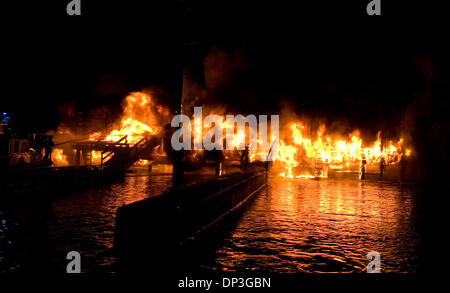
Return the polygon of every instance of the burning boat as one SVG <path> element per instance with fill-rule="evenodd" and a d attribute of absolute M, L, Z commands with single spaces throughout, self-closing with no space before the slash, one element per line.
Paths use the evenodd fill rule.
<path fill-rule="evenodd" d="M 379 131 L 375 141 L 368 144 L 364 144 L 360 136 L 359 131 L 354 131 L 346 136 L 327 134 L 323 125 L 317 130 L 315 138 L 306 134 L 311 131 L 308 126 L 300 122 L 291 122 L 288 127 L 289 130 L 285 131 L 285 139 L 281 141 L 275 161 L 277 162 L 278 167 L 282 169 L 278 176 L 293 179 L 319 179 L 342 174 L 356 173 L 360 176 L 367 173 L 383 176 L 383 172 L 389 166 L 398 166 L 402 159 L 404 161 L 411 155 L 411 150 L 404 145 L 404 140 L 401 138 L 397 141 L 382 139 L 382 132 Z"/>

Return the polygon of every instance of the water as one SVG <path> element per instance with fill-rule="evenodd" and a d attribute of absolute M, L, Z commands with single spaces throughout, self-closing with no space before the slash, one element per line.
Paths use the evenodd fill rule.
<path fill-rule="evenodd" d="M 288 180 L 271 176 L 267 186 L 257 194 L 253 203 L 221 243 L 213 258 L 204 263 L 202 267 L 213 270 L 235 271 L 296 272 L 362 272 L 367 264 L 366 255 L 369 251 L 377 251 L 381 254 L 382 272 L 416 272 L 418 263 L 418 250 L 421 244 L 415 228 L 414 207 L 414 190 L 397 185 L 373 182 L 361 182 L 357 180 Z M 1 207 L 9 216 L 8 222 L 14 219 L 25 237 L 12 236 L 12 247 L 16 241 L 19 248 L 10 251 L 25 251 L 26 259 L 36 262 L 45 261 L 52 270 L 65 271 L 67 251 L 75 250 L 81 252 L 83 272 L 115 272 L 116 260 L 112 251 L 115 215 L 116 209 L 122 205 L 160 194 L 172 186 L 171 175 L 130 174 L 123 181 L 107 186 L 102 186 L 83 191 L 71 192 L 55 197 L 43 204 L 39 200 L 25 207 Z M 3 260 L 16 257 L 3 253 Z M 19 257 L 17 263 L 22 263 Z"/>
<path fill-rule="evenodd" d="M 366 256 L 369 251 L 376 251 L 381 254 L 382 272 L 416 272 L 418 267 L 418 255 L 421 243 L 415 227 L 414 206 L 414 189 L 392 184 L 369 182 L 362 182 L 358 180 L 288 180 L 274 176 L 270 178 L 268 187 L 259 194 L 252 205 L 217 251 L 214 261 L 204 266 L 215 270 L 234 271 L 240 272 L 247 271 L 282 272 L 288 273 L 309 272 L 363 272 L 368 262 Z"/>
<path fill-rule="evenodd" d="M 52 262 L 59 264 L 67 252 L 72 250 L 79 251 L 83 260 L 83 271 L 88 272 L 114 272 L 116 259 L 112 251 L 116 209 L 123 205 L 157 195 L 171 188 L 172 184 L 172 175 L 143 176 L 127 175 L 123 182 L 99 188 L 94 188 L 87 191 L 77 192 L 53 201 L 51 209 L 52 216 L 49 222 L 50 232 L 53 244 L 57 248 Z"/>

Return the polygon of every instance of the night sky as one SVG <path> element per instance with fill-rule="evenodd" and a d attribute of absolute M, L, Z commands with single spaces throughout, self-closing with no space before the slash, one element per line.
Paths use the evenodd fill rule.
<path fill-rule="evenodd" d="M 430 8 L 410 3 L 405 10 L 386 4 L 383 8 L 386 13 L 379 20 L 365 15 L 365 5 L 355 1 L 333 1 L 295 6 L 286 2 L 275 2 L 270 5 L 251 1 L 244 5 L 238 1 L 218 1 L 213 5 L 208 1 L 157 1 L 144 5 L 136 1 L 118 2 L 96 1 L 96 5 L 83 3 L 83 15 L 78 18 L 65 16 L 65 5 L 40 4 L 36 7 L 42 14 L 32 13 L 30 6 L 25 13 L 10 13 L 4 38 L 3 93 L 1 103 L 2 111 L 12 111 L 16 128 L 26 131 L 44 131 L 55 128 L 59 121 L 58 109 L 65 104 L 75 105 L 77 111 L 85 112 L 100 106 L 107 106 L 115 113 L 120 113 L 120 101 L 128 92 L 156 86 L 172 90 L 176 87 L 180 74 L 181 62 L 189 67 L 194 77 L 201 85 L 205 87 L 204 60 L 214 46 L 232 57 L 238 51 L 241 65 L 233 69 L 226 83 L 209 95 L 212 103 L 224 103 L 230 109 L 244 113 L 270 113 L 288 105 L 295 112 L 315 117 L 330 124 L 334 121 L 346 121 L 349 126 L 376 131 L 382 120 L 395 124 L 401 121 L 404 110 L 425 82 L 425 74 L 415 60 L 420 59 L 432 60 L 433 71 L 445 80 L 448 74 L 440 68 L 449 63 L 439 36 L 444 27 L 441 22 L 417 22 L 417 15 L 428 15 Z M 10 12 L 19 11 L 17 7 L 10 7 Z M 171 103 L 169 96 L 163 103 Z"/>

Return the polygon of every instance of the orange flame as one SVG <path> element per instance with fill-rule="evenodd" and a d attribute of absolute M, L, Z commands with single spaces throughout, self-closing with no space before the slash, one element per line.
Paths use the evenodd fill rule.
<path fill-rule="evenodd" d="M 160 120 L 168 120 L 169 114 L 169 109 L 163 106 L 156 104 L 149 94 L 141 92 L 132 92 L 125 98 L 125 106 L 119 129 L 114 130 L 106 136 L 105 140 L 110 141 L 116 141 L 127 135 L 127 141 L 130 143 L 135 143 L 140 140 L 143 136 L 154 135 L 161 131 L 162 129 Z M 91 135 L 89 139 L 94 140 L 101 138 L 101 133 L 98 132 Z"/>
<path fill-rule="evenodd" d="M 312 175 L 294 175 L 293 169 L 299 165 L 299 160 L 307 161 L 311 165 L 319 164 L 320 166 L 325 165 L 327 169 L 344 169 L 348 168 L 350 163 L 355 163 L 359 162 L 364 158 L 368 164 L 378 164 L 383 160 L 386 165 L 398 163 L 401 159 L 403 155 L 409 156 L 412 151 L 408 149 L 403 152 L 403 139 L 400 139 L 397 143 L 390 141 L 382 149 L 380 137 L 367 147 L 363 147 L 363 143 L 359 131 L 355 131 L 349 135 L 350 140 L 340 139 L 334 140 L 330 137 L 325 135 L 325 127 L 321 126 L 317 132 L 317 136 L 315 140 L 307 137 L 304 132 L 305 126 L 299 122 L 294 122 L 289 125 L 291 135 L 289 139 L 292 143 L 288 144 L 281 139 L 278 154 L 275 159 L 281 163 L 285 170 L 280 176 L 291 178 L 310 178 Z M 319 177 L 326 177 L 323 172 Z"/>
<path fill-rule="evenodd" d="M 57 148 L 53 148 L 52 150 L 51 157 L 53 164 L 53 166 L 58 167 L 64 166 L 68 166 L 69 164 L 67 160 L 67 156 L 63 154 L 63 149 Z"/>

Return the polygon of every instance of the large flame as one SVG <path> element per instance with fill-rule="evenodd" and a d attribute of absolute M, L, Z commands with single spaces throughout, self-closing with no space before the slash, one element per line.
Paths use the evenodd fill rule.
<path fill-rule="evenodd" d="M 293 169 L 299 165 L 300 161 L 305 162 L 310 166 L 317 167 L 318 164 L 321 170 L 325 164 L 326 168 L 335 169 L 348 169 L 349 165 L 359 163 L 364 159 L 368 165 L 378 164 L 382 161 L 387 165 L 398 163 L 403 156 L 410 156 L 411 150 L 403 148 L 403 138 L 396 142 L 390 141 L 382 147 L 379 133 L 377 139 L 372 143 L 365 147 L 358 130 L 348 135 L 349 139 L 337 139 L 333 140 L 330 136 L 326 136 L 325 127 L 321 126 L 317 132 L 315 140 L 305 135 L 305 125 L 300 122 L 293 122 L 288 126 L 291 134 L 288 140 L 290 143 L 281 140 L 276 158 L 286 170 L 280 176 L 291 178 L 307 178 L 315 176 L 303 174 L 295 176 Z M 316 176 L 326 177 L 326 174 L 322 173 Z"/>
<path fill-rule="evenodd" d="M 162 131 L 161 120 L 168 120 L 169 114 L 169 109 L 161 105 L 157 105 L 149 94 L 141 92 L 131 92 L 125 99 L 125 105 L 123 115 L 120 122 L 120 128 L 112 131 L 111 133 L 107 134 L 105 140 L 110 141 L 117 141 L 126 135 L 127 135 L 127 141 L 132 144 L 137 142 L 145 136 L 154 135 Z M 95 140 L 100 138 L 102 134 L 101 131 L 90 135 L 90 140 Z"/>
<path fill-rule="evenodd" d="M 51 153 L 52 165 L 55 167 L 68 166 L 69 164 L 67 158 L 67 156 L 63 154 L 63 149 L 59 148 L 53 148 Z"/>
<path fill-rule="evenodd" d="M 400 161 L 403 156 L 410 156 L 411 150 L 404 148 L 402 139 L 396 142 L 390 141 L 382 147 L 380 135 L 371 143 L 365 145 L 358 131 L 349 134 L 347 138 L 340 138 L 336 139 L 327 134 L 324 125 L 319 128 L 314 137 L 309 137 L 306 133 L 306 126 L 300 122 L 294 122 L 287 125 L 291 136 L 285 140 L 280 140 L 277 152 L 274 157 L 275 161 L 279 161 L 284 169 L 282 176 L 292 178 L 310 178 L 311 174 L 296 175 L 294 171 L 296 167 L 307 165 L 317 169 L 333 169 L 348 170 L 350 165 L 358 164 L 364 159 L 369 165 L 379 163 L 383 160 L 386 165 L 394 164 Z M 106 135 L 100 132 L 95 133 L 90 136 L 90 140 L 104 139 L 108 141 L 117 141 L 126 135 L 128 143 L 134 144 L 145 136 L 158 134 L 162 129 L 162 120 L 168 121 L 170 113 L 168 108 L 156 104 L 149 94 L 141 92 L 133 92 L 126 97 L 124 111 L 118 128 Z M 201 141 L 206 131 L 200 118 L 194 119 L 192 132 L 195 128 L 194 141 Z M 244 132 L 240 131 L 233 136 L 232 144 L 235 148 L 241 143 L 248 144 Z M 250 160 L 263 159 L 267 154 L 258 147 L 258 151 L 250 151 Z M 92 157 L 93 162 L 98 163 L 101 154 L 93 152 Z M 225 117 L 222 117 L 222 130 L 226 127 Z M 326 176 L 326 172 L 312 176 Z"/>

